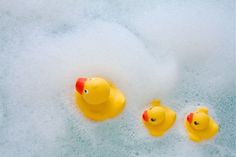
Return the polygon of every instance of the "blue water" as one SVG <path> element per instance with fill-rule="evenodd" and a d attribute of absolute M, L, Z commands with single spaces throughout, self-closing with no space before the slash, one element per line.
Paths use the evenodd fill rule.
<path fill-rule="evenodd" d="M 99 1 L 65 0 L 58 1 L 34 0 L 30 1 L 10 0 L 0 0 L 0 157 L 7 157 L 117 157 L 168 157 L 172 156 L 183 157 L 236 157 L 235 79 L 235 1 L 157 1 L 143 1 L 139 0 L 115 1 L 103 0 Z M 126 106 L 122 114 L 111 120 L 100 123 L 92 122 L 84 117 L 75 107 L 73 93 L 75 80 L 80 76 L 101 76 L 113 81 L 125 94 L 127 101 Z M 160 98 L 163 103 L 174 109 L 177 113 L 177 120 L 173 128 L 164 136 L 160 138 L 151 137 L 141 123 L 140 116 L 153 98 Z M 183 126 L 183 120 L 186 114 L 196 108 L 199 104 L 209 107 L 209 114 L 220 124 L 220 131 L 214 139 L 197 144 L 190 141 L 187 136 Z"/>

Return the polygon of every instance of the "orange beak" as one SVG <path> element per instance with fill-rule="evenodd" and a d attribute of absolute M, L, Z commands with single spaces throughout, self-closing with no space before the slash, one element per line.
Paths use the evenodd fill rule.
<path fill-rule="evenodd" d="M 87 79 L 88 78 L 79 78 L 76 82 L 75 88 L 77 92 L 78 92 L 82 95 L 84 89 L 84 85 Z"/>
<path fill-rule="evenodd" d="M 190 113 L 187 117 L 187 121 L 191 124 L 193 117 L 193 113 Z"/>
<path fill-rule="evenodd" d="M 143 113 L 142 117 L 144 121 L 148 121 L 148 116 L 147 111 L 146 109 Z"/>

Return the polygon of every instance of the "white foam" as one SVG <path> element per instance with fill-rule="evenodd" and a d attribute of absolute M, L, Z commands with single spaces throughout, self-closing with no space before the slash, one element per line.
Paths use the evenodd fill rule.
<path fill-rule="evenodd" d="M 233 101 L 235 75 L 232 71 L 235 71 L 235 48 L 233 31 L 235 26 L 232 3 L 220 2 L 168 2 L 118 1 L 114 2 L 102 1 L 76 1 L 70 0 L 62 2 L 40 0 L 28 2 L 5 0 L 1 0 L 0 6 L 0 152 L 4 157 L 19 156 L 129 156 L 186 156 L 191 152 L 191 156 L 210 156 L 219 152 L 220 156 L 227 154 L 231 156 L 235 155 L 232 136 L 236 136 L 233 128 L 228 122 L 235 122 Z M 73 93 L 75 80 L 81 76 L 101 76 L 114 82 L 124 93 L 127 99 L 127 104 L 123 113 L 114 119 L 101 123 L 95 123 L 85 118 L 75 107 Z M 182 123 L 187 112 L 195 109 L 199 102 L 203 105 L 207 105 L 212 115 L 221 125 L 221 130 L 216 139 L 200 144 L 194 144 L 188 140 Z M 154 138 L 149 135 L 141 122 L 141 114 L 153 98 L 161 98 L 162 102 L 177 111 L 177 121 L 173 128 L 162 138 Z"/>

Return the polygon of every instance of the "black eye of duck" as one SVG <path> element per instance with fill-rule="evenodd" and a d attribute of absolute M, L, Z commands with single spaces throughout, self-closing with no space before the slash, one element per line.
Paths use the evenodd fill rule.
<path fill-rule="evenodd" d="M 151 118 L 152 123 L 153 122 L 157 120 L 155 118 Z"/>
<path fill-rule="evenodd" d="M 88 94 L 88 90 L 86 88 L 84 91 L 85 94 Z"/>
<path fill-rule="evenodd" d="M 200 124 L 196 121 L 194 121 L 194 124 L 196 125 Z"/>

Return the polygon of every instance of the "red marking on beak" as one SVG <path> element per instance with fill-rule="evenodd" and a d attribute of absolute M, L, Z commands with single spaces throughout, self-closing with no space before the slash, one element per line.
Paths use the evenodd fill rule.
<path fill-rule="evenodd" d="M 76 91 L 77 91 L 82 95 L 84 87 L 85 81 L 86 83 L 87 78 L 79 78 L 76 82 L 75 89 L 76 87 Z"/>
<path fill-rule="evenodd" d="M 148 121 L 148 116 L 147 111 L 148 110 L 144 111 L 142 117 L 144 121 Z"/>
<path fill-rule="evenodd" d="M 187 117 L 187 121 L 191 124 L 193 117 L 193 113 L 190 113 Z"/>

